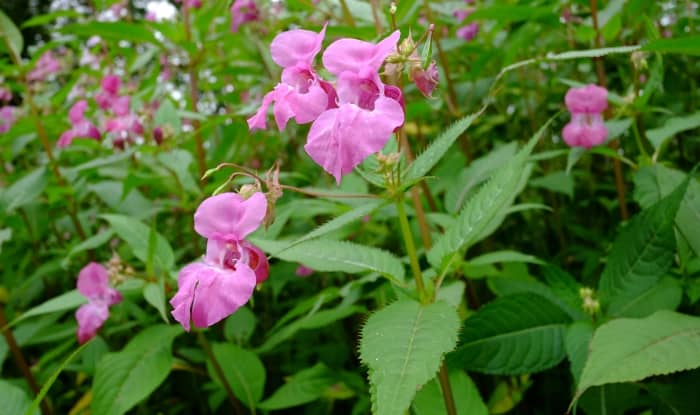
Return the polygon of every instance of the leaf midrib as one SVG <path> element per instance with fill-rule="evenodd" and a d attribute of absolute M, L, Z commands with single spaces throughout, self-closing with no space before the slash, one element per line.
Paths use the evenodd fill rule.
<path fill-rule="evenodd" d="M 492 336 L 483 338 L 473 341 L 465 343 L 459 348 L 465 347 L 502 339 L 507 339 L 511 337 L 515 337 L 521 335 L 528 334 L 532 332 L 544 331 L 546 329 L 564 328 L 567 324 L 562 322 L 563 323 L 555 323 L 533 327 L 528 328 L 511 332 L 499 334 Z"/>

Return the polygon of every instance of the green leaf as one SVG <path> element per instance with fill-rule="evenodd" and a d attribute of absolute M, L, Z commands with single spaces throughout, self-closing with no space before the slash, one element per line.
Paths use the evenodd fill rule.
<path fill-rule="evenodd" d="M 493 374 L 521 374 L 541 371 L 557 365 L 565 356 L 564 338 L 567 324 L 572 320 L 561 308 L 545 298 L 535 294 L 516 294 L 499 298 L 489 303 L 465 321 L 460 337 L 460 346 L 447 356 L 451 367 L 458 367 L 479 372 Z"/>
<path fill-rule="evenodd" d="M 295 246 L 300 243 L 323 236 L 342 228 L 351 223 L 368 215 L 385 204 L 386 203 L 372 201 L 361 205 L 334 218 L 311 231 L 302 237 L 292 242 L 281 250 L 270 254 L 277 257 L 281 252 Z"/>
<path fill-rule="evenodd" d="M 467 248 L 479 240 L 492 225 L 498 219 L 503 217 L 517 195 L 517 190 L 521 181 L 528 157 L 534 146 L 550 123 L 548 122 L 535 135 L 525 147 L 502 168 L 495 173 L 489 182 L 482 186 L 462 210 L 457 219 L 457 223 L 438 239 L 427 255 L 429 262 L 434 268 L 441 270 L 451 262 L 448 256 L 456 257 L 459 251 Z"/>
<path fill-rule="evenodd" d="M 700 36 L 696 35 L 692 36 L 664 39 L 659 39 L 653 40 L 643 46 L 642 50 L 651 52 L 674 53 L 690 55 L 696 56 L 700 56 Z"/>
<path fill-rule="evenodd" d="M 334 308 L 318 311 L 314 309 L 310 312 L 302 317 L 290 323 L 283 325 L 279 330 L 272 332 L 268 338 L 255 352 L 264 353 L 271 351 L 275 347 L 290 338 L 300 330 L 316 329 L 346 318 L 352 315 L 367 311 L 362 307 L 358 306 L 342 304 Z"/>
<path fill-rule="evenodd" d="M 20 61 L 21 54 L 23 47 L 23 38 L 21 33 L 17 27 L 9 17 L 0 9 L 0 38 L 2 38 L 2 47 L 7 50 L 12 57 L 12 61 Z"/>
<path fill-rule="evenodd" d="M 255 330 L 257 322 L 255 314 L 247 307 L 241 307 L 233 314 L 225 319 L 224 324 L 224 336 L 227 340 L 239 343 L 245 342 L 249 340 Z"/>
<path fill-rule="evenodd" d="M 25 319 L 30 317 L 62 311 L 74 309 L 87 302 L 86 298 L 76 290 L 70 290 L 39 305 L 30 309 L 14 320 L 10 325 L 13 325 Z"/>
<path fill-rule="evenodd" d="M 628 54 L 640 49 L 641 46 L 635 45 L 633 46 L 624 46 L 594 49 L 575 51 L 569 51 L 557 54 L 548 55 L 546 60 L 565 60 L 587 58 L 601 57 L 612 54 Z"/>
<path fill-rule="evenodd" d="M 193 194 L 198 194 L 200 191 L 199 187 L 189 170 L 189 166 L 193 163 L 194 159 L 191 153 L 188 151 L 180 149 L 174 149 L 168 152 L 162 152 L 158 154 L 157 159 L 163 166 L 174 174 L 179 186 L 182 186 L 183 190 Z"/>
<path fill-rule="evenodd" d="M 324 391 L 336 383 L 336 378 L 333 372 L 322 363 L 319 363 L 312 367 L 301 371 L 293 376 L 281 387 L 277 390 L 267 399 L 258 405 L 259 408 L 265 410 L 277 410 L 296 406 L 315 401 L 323 395 Z"/>
<path fill-rule="evenodd" d="M 518 262 L 538 264 L 544 264 L 544 262 L 537 257 L 515 251 L 507 250 L 502 251 L 494 251 L 469 260 L 469 265 L 480 266 L 497 263 L 510 262 Z"/>
<path fill-rule="evenodd" d="M 369 369 L 370 390 L 372 397 L 372 413 L 376 415 L 403 414 L 409 407 L 418 388 L 434 377 L 438 370 L 444 354 L 453 349 L 456 343 L 459 326 L 459 319 L 454 308 L 444 302 L 423 305 L 411 300 L 400 300 L 373 314 L 362 329 L 362 338 L 360 346 L 360 354 L 362 361 Z"/>
<path fill-rule="evenodd" d="M 88 37 L 96 35 L 106 40 L 117 41 L 126 41 L 150 43 L 160 45 L 153 32 L 148 29 L 145 25 L 126 22 L 106 22 L 93 21 L 86 23 L 76 23 L 65 25 L 58 30 L 64 34 Z"/>
<path fill-rule="evenodd" d="M 27 174 L 10 186 L 0 194 L 0 209 L 11 212 L 18 208 L 37 201 L 37 199 L 44 190 L 47 184 L 46 168 L 41 167 Z"/>
<path fill-rule="evenodd" d="M 445 194 L 445 206 L 447 211 L 451 213 L 457 212 L 461 209 L 468 197 L 471 190 L 487 179 L 499 168 L 505 164 L 516 154 L 517 148 L 517 142 L 513 141 L 493 150 L 484 156 L 475 160 L 466 168 L 461 173 L 457 179 L 455 184 L 447 188 Z"/>
<path fill-rule="evenodd" d="M 163 319 L 165 323 L 169 323 L 166 311 L 164 287 L 160 284 L 155 282 L 145 284 L 143 291 L 143 296 L 146 301 L 151 305 L 156 308 Z"/>
<path fill-rule="evenodd" d="M 75 350 L 64 360 L 60 364 L 43 385 L 38 394 L 24 413 L 24 415 L 33 415 L 38 413 L 38 407 L 48 392 L 50 388 L 67 365 L 79 354 L 83 351 L 90 342 L 86 342 Z"/>
<path fill-rule="evenodd" d="M 154 116 L 154 125 L 161 126 L 168 125 L 173 128 L 175 133 L 179 133 L 181 130 L 181 120 L 179 115 L 175 106 L 171 100 L 167 99 L 162 102 L 158 108 Z"/>
<path fill-rule="evenodd" d="M 574 194 L 574 185 L 575 185 L 573 177 L 563 171 L 559 171 L 547 175 L 530 180 L 529 184 L 534 187 L 543 188 L 555 192 L 562 193 L 572 198 Z"/>
<path fill-rule="evenodd" d="M 700 318 L 685 315 L 669 311 L 660 311 L 644 319 L 615 319 L 599 327 L 596 331 L 589 346 L 590 352 L 577 389 L 575 400 L 590 387 L 611 383 L 632 382 L 641 380 L 651 376 L 661 375 L 700 367 Z"/>
<path fill-rule="evenodd" d="M 61 17 L 76 18 L 81 17 L 82 14 L 74 10 L 61 10 L 53 12 L 39 15 L 33 17 L 28 20 L 24 21 L 21 25 L 22 29 L 23 28 L 38 26 L 42 26 L 55 20 Z"/>
<path fill-rule="evenodd" d="M 324 271 L 354 273 L 360 273 L 368 271 L 377 272 L 394 281 L 403 283 L 405 275 L 404 267 L 400 260 L 392 254 L 377 248 L 369 247 L 346 241 L 326 240 L 320 239 L 299 243 L 288 249 L 283 249 L 288 245 L 284 242 L 264 240 L 256 238 L 250 238 L 251 242 L 258 246 L 263 250 L 285 261 L 298 262 L 317 271 Z"/>
<path fill-rule="evenodd" d="M 454 371 L 449 374 L 450 383 L 453 393 L 457 415 L 489 415 L 488 409 L 481 397 L 479 391 L 474 383 L 464 371 Z M 420 389 L 415 398 L 412 405 L 412 410 L 414 415 L 443 415 L 447 413 L 441 389 L 436 379 L 433 379 Z"/>
<path fill-rule="evenodd" d="M 408 183 L 414 182 L 427 174 L 440 160 L 459 137 L 481 113 L 475 113 L 464 117 L 455 123 L 442 133 L 437 139 L 432 142 L 426 150 L 417 157 L 404 173 L 402 181 Z"/>
<path fill-rule="evenodd" d="M 694 129 L 700 127 L 700 111 L 689 115 L 669 118 L 663 126 L 653 129 L 647 130 L 646 133 L 647 137 L 657 151 L 668 139 L 683 131 Z"/>
<path fill-rule="evenodd" d="M 657 164 L 639 169 L 634 178 L 635 185 L 634 198 L 643 208 L 647 209 L 662 198 L 670 194 L 687 177 L 686 173 Z M 691 179 L 689 183 L 688 188 L 675 217 L 675 223 L 678 231 L 692 249 L 696 256 L 700 257 L 700 232 L 696 232 L 700 227 L 700 183 L 695 179 Z"/>
<path fill-rule="evenodd" d="M 495 5 L 493 6 L 486 6 L 477 8 L 474 12 L 469 15 L 466 20 L 468 22 L 489 19 L 496 20 L 501 23 L 508 23 L 526 20 L 555 19 L 556 17 L 552 7 L 545 6 L 541 7 L 536 7 L 529 5 Z"/>
<path fill-rule="evenodd" d="M 570 365 L 570 369 L 576 385 L 579 380 L 588 356 L 588 347 L 593 336 L 594 330 L 594 326 L 588 321 L 578 321 L 569 326 L 566 332 L 565 343 L 566 350 Z"/>
<path fill-rule="evenodd" d="M 607 314 L 612 317 L 633 317 L 640 318 L 645 317 L 659 310 L 674 310 L 680 305 L 682 297 L 683 291 L 679 282 L 673 278 L 667 277 L 645 291 L 639 293 L 636 297 L 621 305 L 614 304 L 607 310 Z"/>
<path fill-rule="evenodd" d="M 126 216 L 113 214 L 102 214 L 101 217 L 108 221 L 118 236 L 126 242 L 131 247 L 133 252 L 136 257 L 145 263 L 148 263 L 149 239 L 152 230 L 140 221 Z M 174 254 L 169 243 L 160 233 L 156 233 L 156 241 L 154 255 L 155 263 L 160 267 L 162 271 L 169 271 L 174 267 L 175 263 Z"/>
<path fill-rule="evenodd" d="M 254 353 L 232 344 L 222 343 L 214 343 L 212 346 L 212 351 L 218 362 L 228 383 L 231 387 L 235 396 L 248 408 L 254 408 L 263 396 L 266 374 L 265 369 L 258 356 Z M 207 369 L 211 378 L 220 384 L 220 381 L 210 362 L 208 360 Z"/>
<path fill-rule="evenodd" d="M 23 414 L 31 404 L 30 400 L 26 392 L 22 389 L 4 380 L 0 379 L 0 415 L 14 415 Z M 38 409 L 34 414 L 39 415 Z"/>
<path fill-rule="evenodd" d="M 656 284 L 670 269 L 675 253 L 675 241 L 673 227 L 674 219 L 687 186 L 687 181 L 675 189 L 670 195 L 633 217 L 614 241 L 599 283 L 599 295 L 604 308 L 610 313 L 625 308 L 627 304 L 636 301 L 641 294 Z"/>
<path fill-rule="evenodd" d="M 181 327 L 175 326 L 156 325 L 145 329 L 133 338 L 122 351 L 105 355 L 98 364 L 93 384 L 91 409 L 92 413 L 108 415 L 122 415 L 151 394 L 167 377 L 171 369 L 173 358 L 171 354 L 172 339 L 183 332 Z"/>

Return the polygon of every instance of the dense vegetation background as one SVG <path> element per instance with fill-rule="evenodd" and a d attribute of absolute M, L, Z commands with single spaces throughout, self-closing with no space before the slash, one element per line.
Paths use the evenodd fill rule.
<path fill-rule="evenodd" d="M 684 0 L 434 1 L 339 0 L 237 1 L 4 0 L 0 6 L 0 291 L 0 414 L 244 414 L 248 413 L 363 414 L 696 414 L 700 413 L 700 187 L 696 170 L 700 155 L 700 61 L 698 2 Z M 281 129 L 268 112 L 266 129 L 250 129 L 250 121 L 272 88 L 291 84 L 269 44 L 282 32 L 299 28 L 319 33 L 326 24 L 325 37 L 295 91 L 303 93 L 323 79 L 340 92 L 323 110 L 375 111 L 373 101 L 400 90 L 402 123 L 383 138 L 380 152 L 372 151 L 337 178 L 307 147 L 320 114 L 307 123 L 298 116 Z M 256 232 L 236 240 L 233 268 L 264 263 L 246 243 L 259 247 L 269 259 L 269 276 L 224 320 L 186 331 L 174 319 L 170 301 L 185 284 L 177 278 L 188 264 L 203 260 L 209 236 L 195 229 L 194 213 L 210 195 L 266 193 Z M 377 78 L 359 78 L 373 104 L 346 103 L 340 77 L 324 55 L 336 41 L 351 38 L 376 44 L 400 30 L 399 43 L 370 70 Z M 607 89 L 606 109 L 578 116 L 565 97 L 570 90 L 592 84 Z M 593 123 L 605 119 L 605 142 L 574 148 L 562 131 L 568 123 Z M 390 117 L 381 114 L 364 130 L 342 130 L 333 137 L 351 148 L 378 134 Z M 92 298 L 77 286 L 78 275 L 93 261 L 106 270 Z M 87 327 L 75 310 L 88 306 L 105 316 Z M 357 53 L 343 61 L 350 67 L 364 58 Z M 346 154 L 331 145 L 324 155 Z M 226 289 L 206 298 L 212 305 Z M 278 95 L 272 113 L 286 101 Z"/>

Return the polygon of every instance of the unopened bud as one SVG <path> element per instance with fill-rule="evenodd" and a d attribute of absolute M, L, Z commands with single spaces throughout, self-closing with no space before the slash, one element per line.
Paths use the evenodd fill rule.
<path fill-rule="evenodd" d="M 257 192 L 260 192 L 260 188 L 258 184 L 257 183 L 255 184 L 247 184 L 242 186 L 238 193 L 239 195 L 245 199 L 247 199 Z"/>

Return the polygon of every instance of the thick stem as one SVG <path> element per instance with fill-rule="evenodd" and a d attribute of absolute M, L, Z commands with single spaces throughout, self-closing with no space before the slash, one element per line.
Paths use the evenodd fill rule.
<path fill-rule="evenodd" d="M 371 0 L 370 3 L 371 3 L 372 13 L 375 29 L 377 36 L 381 34 L 383 29 L 379 18 L 377 0 Z"/>
<path fill-rule="evenodd" d="M 0 327 L 3 328 L 2 332 L 9 348 L 12 353 L 16 363 L 23 375 L 33 393 L 36 397 L 40 393 L 40 389 L 28 365 L 20 348 L 17 343 L 5 317 L 4 306 L 0 304 Z M 48 415 L 52 414 L 52 410 L 46 398 L 40 402 L 43 415 Z"/>
<path fill-rule="evenodd" d="M 422 242 L 426 251 L 430 248 L 432 243 L 430 233 L 429 226 L 428 226 L 418 187 L 414 186 L 410 190 L 411 196 L 419 226 Z M 406 156 L 408 163 L 412 163 L 414 159 L 412 151 L 409 144 L 404 130 L 400 129 L 398 133 L 401 146 Z M 420 188 L 428 195 L 429 191 L 423 180 L 421 184 L 426 186 Z"/>
<path fill-rule="evenodd" d="M 212 351 L 209 343 L 203 332 L 199 331 L 198 335 L 200 343 L 212 365 L 216 374 L 224 388 L 228 398 L 232 405 L 237 415 L 244 415 L 244 411 L 239 401 L 235 396 L 231 387 L 226 378 L 222 368 Z M 251 413 L 255 415 L 255 410 L 252 408 Z"/>
<path fill-rule="evenodd" d="M 424 284 L 416 250 L 414 243 L 413 237 L 403 203 L 403 193 L 398 195 L 396 201 L 397 213 L 398 213 L 401 230 L 409 259 L 412 272 L 420 300 L 424 305 L 429 299 Z"/>
<path fill-rule="evenodd" d="M 340 0 L 341 7 L 343 11 L 344 18 L 347 24 L 351 27 L 356 27 L 356 24 L 351 12 L 346 2 L 346 0 Z"/>
<path fill-rule="evenodd" d="M 623 220 L 627 220 L 629 216 L 626 204 L 626 200 L 624 182 L 621 163 L 618 159 L 614 159 L 613 163 L 615 179 L 615 183 L 618 201 L 620 208 L 620 213 Z M 602 48 L 602 37 L 599 26 L 598 21 L 597 0 L 590 0 L 591 14 L 594 29 L 596 34 L 595 39 L 595 44 L 596 48 Z M 597 75 L 600 86 L 607 87 L 607 82 L 603 64 L 602 57 L 596 57 L 595 60 Z M 612 140 L 609 145 L 616 153 L 619 151 L 619 144 L 618 140 Z M 607 119 L 610 115 L 610 107 L 604 111 Z"/>
<path fill-rule="evenodd" d="M 190 92 L 190 110 L 195 113 L 197 112 L 197 105 L 199 97 L 198 88 L 198 84 L 197 61 L 196 57 L 189 56 L 188 72 L 189 76 Z M 199 172 L 201 178 L 206 172 L 206 156 L 201 135 L 199 119 L 191 120 L 194 133 L 196 152 Z M 192 42 L 192 37 L 190 21 L 189 8 L 183 4 L 183 17 L 185 29 L 185 38 L 187 42 Z"/>
<path fill-rule="evenodd" d="M 457 412 L 449 379 L 448 371 L 444 361 L 443 362 L 439 371 L 439 381 L 442 389 L 444 402 L 446 407 L 447 415 L 457 415 Z"/>

